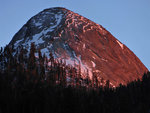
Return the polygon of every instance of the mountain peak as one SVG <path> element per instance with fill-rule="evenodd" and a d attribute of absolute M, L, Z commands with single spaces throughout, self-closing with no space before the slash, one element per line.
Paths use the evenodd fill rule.
<path fill-rule="evenodd" d="M 80 15 L 69 10 L 61 7 L 56 7 L 52 8 L 46 9 L 31 18 L 16 34 L 11 41 L 9 45 L 14 45 L 16 50 L 19 51 L 19 46 L 23 46 L 25 48 L 29 50 L 31 43 L 35 44 L 36 48 L 41 49 L 42 53 L 47 55 L 51 52 L 55 58 L 60 59 L 65 59 L 66 63 L 73 66 L 76 64 L 80 64 L 83 75 L 92 75 L 93 72 L 99 79 L 111 80 L 110 81 L 115 87 L 121 83 L 126 85 L 128 82 L 142 77 L 143 73 L 148 71 L 147 69 L 131 50 L 130 50 L 123 44 L 118 40 L 109 32 L 101 26 Z"/>
<path fill-rule="evenodd" d="M 44 12 L 50 10 L 54 10 L 52 11 L 57 10 L 67 10 L 65 11 L 69 10 L 63 7 L 50 7 L 52 8 L 48 8 L 43 10 Z"/>

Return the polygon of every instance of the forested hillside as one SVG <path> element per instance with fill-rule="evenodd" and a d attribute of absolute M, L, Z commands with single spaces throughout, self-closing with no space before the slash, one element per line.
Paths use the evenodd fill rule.
<path fill-rule="evenodd" d="M 0 113 L 149 113 L 150 107 L 150 72 L 144 74 L 142 80 L 137 80 L 130 83 L 126 86 L 121 85 L 121 83 L 119 87 L 114 88 L 110 85 L 108 80 L 102 80 L 99 82 L 94 72 L 91 80 L 86 74 L 86 77 L 82 77 L 80 70 L 80 65 L 75 67 L 67 66 L 64 61 L 54 59 L 51 52 L 48 59 L 45 55 L 41 54 L 40 50 L 36 50 L 33 43 L 29 52 L 21 47 L 19 53 L 13 54 L 13 47 L 9 47 L 1 48 L 0 53 Z M 35 55 L 35 51 L 38 51 L 38 56 Z"/>

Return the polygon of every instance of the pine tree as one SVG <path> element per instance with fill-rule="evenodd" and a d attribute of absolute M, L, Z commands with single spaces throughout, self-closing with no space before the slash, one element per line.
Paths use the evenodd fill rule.
<path fill-rule="evenodd" d="M 2 46 L 0 50 L 0 56 L 2 54 L 3 50 Z"/>
<path fill-rule="evenodd" d="M 42 57 L 42 54 L 39 48 L 38 53 L 39 58 L 38 56 L 39 66 L 38 71 L 41 79 L 43 80 L 44 78 L 45 72 L 44 61 L 44 57 L 46 56 Z"/>
<path fill-rule="evenodd" d="M 51 66 L 50 64 L 51 71 L 54 65 L 54 58 L 52 54 L 52 53 L 49 54 Z"/>
<path fill-rule="evenodd" d="M 110 82 L 111 81 L 107 80 L 105 85 L 105 89 L 109 89 L 110 87 Z"/>
<path fill-rule="evenodd" d="M 31 46 L 29 56 L 28 68 L 31 70 L 33 70 L 34 69 L 36 65 L 36 61 L 35 52 L 36 51 L 34 43 L 31 43 Z"/>

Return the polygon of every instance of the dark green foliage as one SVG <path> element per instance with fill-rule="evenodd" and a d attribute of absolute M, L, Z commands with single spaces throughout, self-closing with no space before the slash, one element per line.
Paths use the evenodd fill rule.
<path fill-rule="evenodd" d="M 25 49 L 21 48 L 19 53 L 17 57 L 13 57 L 12 52 L 14 48 L 6 48 L 0 52 L 0 113 L 149 113 L 150 109 L 150 72 L 146 73 L 141 80 L 134 81 L 130 83 L 126 86 L 120 84 L 120 86 L 114 89 L 110 87 L 109 81 L 106 81 L 106 85 L 103 87 L 101 87 L 98 81 L 96 74 L 93 74 L 92 82 L 88 76 L 84 80 L 81 78 L 80 65 L 78 70 L 75 68 L 66 66 L 62 61 L 58 61 L 53 58 L 52 54 L 50 54 L 50 59 L 49 59 L 41 54 L 40 49 L 38 52 L 40 58 L 36 58 L 34 54 L 36 50 L 33 43 L 30 51 L 29 58 L 26 54 Z M 67 84 L 67 77 L 70 77 L 70 80 Z M 101 83 L 103 83 L 105 79 L 101 79 Z"/>

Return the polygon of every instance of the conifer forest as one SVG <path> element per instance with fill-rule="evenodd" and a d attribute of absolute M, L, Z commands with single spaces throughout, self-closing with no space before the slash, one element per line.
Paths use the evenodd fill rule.
<path fill-rule="evenodd" d="M 33 42 L 29 51 L 20 46 L 18 53 L 15 53 L 13 47 L 6 46 L 5 48 L 0 48 L 0 113 L 150 113 L 150 72 L 145 73 L 142 78 L 131 82 L 126 85 L 121 84 L 117 87 L 112 87 L 108 80 L 103 80 L 99 81 L 96 74 L 95 76 L 94 72 L 91 80 L 88 75 L 88 73 L 84 79 L 81 75 L 81 69 L 80 65 L 74 67 L 66 65 L 65 60 L 58 60 L 53 57 L 52 53 L 49 53 L 49 56 L 43 55 L 40 50 L 35 48 Z M 39 53 L 36 57 L 35 53 Z"/>

